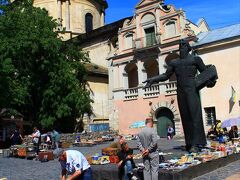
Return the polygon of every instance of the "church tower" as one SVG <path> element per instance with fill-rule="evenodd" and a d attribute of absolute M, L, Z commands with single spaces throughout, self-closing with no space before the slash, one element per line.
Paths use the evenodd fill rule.
<path fill-rule="evenodd" d="M 59 25 L 58 30 L 60 31 L 64 29 L 65 29 L 67 33 L 74 34 L 85 33 L 94 29 L 101 27 L 105 25 L 105 11 L 108 7 L 106 0 L 34 0 L 34 6 L 37 7 L 44 8 L 49 12 L 49 16 L 51 16 L 55 19 L 57 19 Z"/>

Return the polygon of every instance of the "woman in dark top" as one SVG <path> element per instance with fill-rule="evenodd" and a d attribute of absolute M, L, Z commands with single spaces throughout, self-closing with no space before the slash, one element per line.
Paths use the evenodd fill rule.
<path fill-rule="evenodd" d="M 132 171 L 135 166 L 135 164 L 133 160 L 133 149 L 129 148 L 128 144 L 125 142 L 121 145 L 121 149 L 118 153 L 119 163 L 118 162 L 119 172 L 119 179 L 122 180 L 123 177 L 124 179 L 125 180 L 130 180 L 132 178 L 133 174 L 133 172 Z"/>
<path fill-rule="evenodd" d="M 232 126 L 231 129 L 228 134 L 229 136 L 229 140 L 233 142 L 233 138 L 238 138 L 238 131 L 237 126 Z"/>
<path fill-rule="evenodd" d="M 21 144 L 21 143 L 23 140 L 23 139 L 21 135 L 22 134 L 20 134 L 18 129 L 15 129 L 11 137 L 10 138 L 12 141 L 12 145 L 16 145 Z"/>

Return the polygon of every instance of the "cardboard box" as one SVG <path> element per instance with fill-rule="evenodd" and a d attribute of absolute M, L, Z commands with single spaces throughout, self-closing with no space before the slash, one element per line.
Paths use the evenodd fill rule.
<path fill-rule="evenodd" d="M 47 159 L 49 162 L 49 160 L 53 160 L 54 159 L 53 152 L 54 151 L 47 151 L 45 152 L 39 152 L 38 157 L 39 160 L 42 161 L 45 159 Z"/>
<path fill-rule="evenodd" d="M 103 148 L 102 151 L 102 155 L 112 156 L 116 156 L 118 152 L 118 149 L 116 148 L 111 148 L 107 147 L 109 148 Z"/>
<path fill-rule="evenodd" d="M 68 148 L 73 144 L 66 142 L 62 142 L 61 144 L 61 148 Z"/>

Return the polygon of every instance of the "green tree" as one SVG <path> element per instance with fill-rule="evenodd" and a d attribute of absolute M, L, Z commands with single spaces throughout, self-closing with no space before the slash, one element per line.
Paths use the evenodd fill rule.
<path fill-rule="evenodd" d="M 21 113 L 30 120 L 37 124 L 38 123 L 45 127 L 51 127 L 56 121 L 63 120 L 67 121 L 63 123 L 75 122 L 76 118 L 81 118 L 83 114 L 91 112 L 91 104 L 90 94 L 86 88 L 86 77 L 87 73 L 85 68 L 84 63 L 89 61 L 87 55 L 81 51 L 78 47 L 70 43 L 67 43 L 61 40 L 56 31 L 57 26 L 57 22 L 48 16 L 48 12 L 46 10 L 34 7 L 33 6 L 32 0 L 20 0 L 8 5 L 2 5 L 0 9 L 2 9 L 2 14 L 0 17 L 0 102 L 0 108 L 10 108 L 15 109 Z"/>

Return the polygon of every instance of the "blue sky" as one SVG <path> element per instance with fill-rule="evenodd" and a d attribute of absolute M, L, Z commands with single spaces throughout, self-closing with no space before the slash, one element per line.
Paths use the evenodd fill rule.
<path fill-rule="evenodd" d="M 221 28 L 226 26 L 235 24 L 240 23 L 240 0 L 200 0 L 165 0 L 165 4 L 173 4 L 177 9 L 182 8 L 186 13 L 187 18 L 193 22 L 193 23 L 197 23 L 198 19 L 204 17 L 211 29 Z M 109 6 L 106 12 L 106 23 L 108 24 L 112 22 L 116 21 L 129 16 L 133 16 L 135 8 L 135 5 L 141 0 L 107 0 Z"/>

